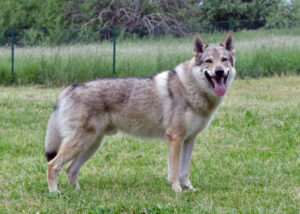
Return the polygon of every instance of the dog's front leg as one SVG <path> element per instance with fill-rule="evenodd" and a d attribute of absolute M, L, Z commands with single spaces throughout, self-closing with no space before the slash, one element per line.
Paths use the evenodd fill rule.
<path fill-rule="evenodd" d="M 194 145 L 194 138 L 191 138 L 186 140 L 185 139 L 181 153 L 180 173 L 179 177 L 180 183 L 183 188 L 187 188 L 189 190 L 195 190 L 191 183 L 189 179 L 189 173 L 191 161 L 191 158 Z"/>
<path fill-rule="evenodd" d="M 172 189 L 176 192 L 181 192 L 182 189 L 181 188 L 179 181 L 180 160 L 180 155 L 183 142 L 182 137 L 181 137 L 178 135 L 171 132 L 169 132 L 168 135 L 168 156 L 169 174 L 168 179 L 171 184 L 172 182 Z"/>

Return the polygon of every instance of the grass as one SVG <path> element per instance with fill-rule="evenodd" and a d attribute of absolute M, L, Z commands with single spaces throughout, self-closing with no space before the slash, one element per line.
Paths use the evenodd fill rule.
<path fill-rule="evenodd" d="M 16 85 L 41 84 L 49 86 L 62 86 L 74 82 L 80 82 L 97 78 L 113 76 L 112 71 L 112 58 L 113 52 L 112 43 L 107 42 L 96 44 L 90 44 L 86 45 L 82 44 L 61 46 L 57 47 L 16 47 L 15 54 L 15 65 Z M 243 31 L 234 33 L 236 44 L 237 70 L 239 70 L 239 77 L 243 78 L 248 77 L 258 77 L 280 75 L 291 75 L 300 74 L 300 28 L 292 29 L 270 30 Z M 192 57 L 192 36 L 174 39 L 169 37 L 157 38 L 150 38 L 141 40 L 126 39 L 117 41 L 116 72 L 115 76 L 148 76 L 162 71 L 171 69 L 179 63 Z M 8 48 L 0 48 L 0 84 L 5 85 L 10 84 L 10 49 Z M 213 34 L 204 34 L 203 36 L 207 42 L 216 44 L 223 40 L 225 33 L 215 33 Z"/>
<path fill-rule="evenodd" d="M 52 111 L 57 96 L 61 88 L 48 89 L 36 87 L 0 87 L 0 197 L 0 213 L 128 213 L 300 213 L 300 191 L 300 77 L 286 77 L 236 80 L 229 94 L 208 130 L 198 137 L 193 156 L 191 170 L 191 181 L 199 191 L 175 194 L 166 180 L 167 174 L 167 150 L 165 142 L 157 140 L 139 140 L 120 134 L 106 138 L 104 146 L 82 167 L 79 178 L 82 190 L 78 192 L 68 185 L 64 169 L 59 177 L 60 194 L 49 194 L 46 178 L 46 160 L 43 154 L 44 150 L 43 144 L 47 121 Z"/>

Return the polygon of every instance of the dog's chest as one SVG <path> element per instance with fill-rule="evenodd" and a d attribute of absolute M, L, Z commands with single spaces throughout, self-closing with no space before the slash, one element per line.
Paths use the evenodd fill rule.
<path fill-rule="evenodd" d="M 206 117 L 198 115 L 190 111 L 189 111 L 185 113 L 186 128 L 187 126 L 186 133 L 186 138 L 188 138 L 192 136 L 195 136 L 206 128 L 213 117 L 213 113 L 210 117 Z"/>

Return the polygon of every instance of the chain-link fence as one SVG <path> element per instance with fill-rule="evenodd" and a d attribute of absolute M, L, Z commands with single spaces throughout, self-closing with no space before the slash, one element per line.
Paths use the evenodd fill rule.
<path fill-rule="evenodd" d="M 162 70 L 170 69 L 182 60 L 186 60 L 190 55 L 192 48 L 191 46 L 183 47 L 180 43 L 190 44 L 191 37 L 197 32 L 213 35 L 219 32 L 259 29 L 266 25 L 266 20 L 228 20 L 223 22 L 217 22 L 201 23 L 191 26 L 169 26 L 169 32 L 159 28 L 153 29 L 151 35 L 146 29 L 142 27 L 130 29 L 130 32 L 122 30 L 122 27 L 116 27 L 109 29 L 90 29 L 86 28 L 78 29 L 16 29 L 12 28 L 4 29 L 0 29 L 0 46 L 2 50 L 0 53 L 0 84 L 32 84 L 64 85 L 74 81 L 84 81 L 93 78 L 116 76 L 140 76 L 151 75 Z M 176 59 L 164 58 L 166 54 L 162 54 L 162 46 L 167 47 L 168 51 L 175 52 L 170 54 Z M 145 38 L 149 41 L 156 41 L 155 46 L 153 42 L 141 43 Z M 174 50 L 172 45 L 182 48 L 182 50 Z M 150 57 L 154 58 L 155 62 L 148 60 L 148 65 L 146 61 Z M 175 37 L 179 42 L 172 44 Z M 140 57 L 146 54 L 151 54 L 143 58 Z M 126 57 L 131 54 L 132 58 Z M 117 54 L 119 50 L 121 57 Z M 116 46 L 116 41 L 120 42 Z"/>

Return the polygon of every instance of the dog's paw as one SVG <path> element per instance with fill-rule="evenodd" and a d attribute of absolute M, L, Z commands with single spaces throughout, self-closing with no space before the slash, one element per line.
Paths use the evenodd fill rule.
<path fill-rule="evenodd" d="M 50 188 L 49 186 L 49 193 L 60 193 L 60 192 L 57 187 Z"/>
<path fill-rule="evenodd" d="M 79 191 L 81 190 L 80 186 L 78 182 L 76 182 L 76 190 Z"/>
<path fill-rule="evenodd" d="M 179 182 L 176 182 L 172 184 L 172 190 L 177 193 L 179 193 L 183 190 L 182 189 L 180 185 Z"/>
<path fill-rule="evenodd" d="M 186 189 L 190 191 L 196 191 L 196 190 L 192 185 L 189 179 L 184 181 L 181 180 L 180 183 L 182 187 L 182 188 Z"/>
<path fill-rule="evenodd" d="M 192 185 L 188 187 L 186 187 L 187 190 L 193 192 L 197 191 L 196 187 L 195 189 Z"/>
<path fill-rule="evenodd" d="M 49 190 L 49 193 L 52 194 L 61 194 L 61 191 L 59 190 Z"/>

